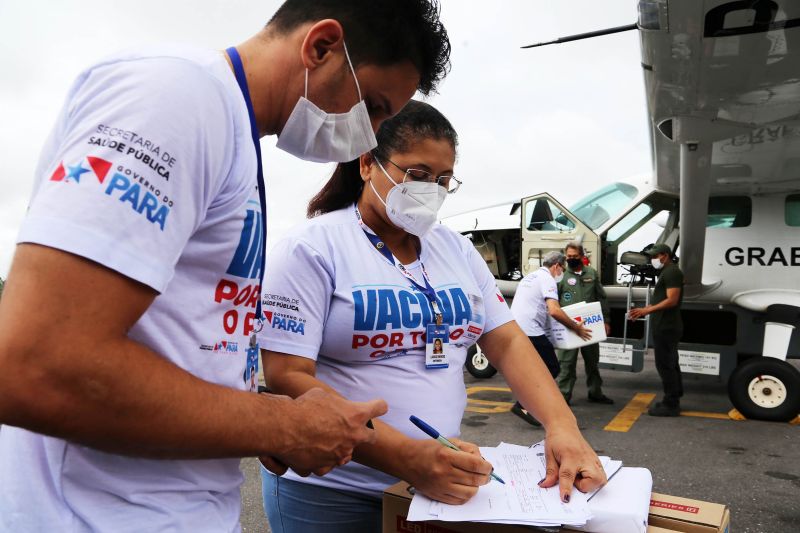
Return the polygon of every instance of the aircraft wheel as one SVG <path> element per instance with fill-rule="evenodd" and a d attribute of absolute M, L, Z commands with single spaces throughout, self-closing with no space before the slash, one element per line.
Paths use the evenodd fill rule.
<path fill-rule="evenodd" d="M 478 346 L 476 344 L 469 348 L 465 365 L 469 373 L 473 376 L 480 379 L 488 379 L 495 375 L 497 371 L 490 363 Z"/>
<path fill-rule="evenodd" d="M 800 371 L 787 362 L 767 357 L 755 357 L 744 362 L 735 369 L 728 382 L 728 393 L 733 404 L 746 418 L 771 421 L 789 421 L 796 417 L 800 411 Z"/>

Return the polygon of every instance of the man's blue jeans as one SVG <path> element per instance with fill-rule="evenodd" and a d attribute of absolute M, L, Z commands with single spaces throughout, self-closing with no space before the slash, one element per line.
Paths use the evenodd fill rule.
<path fill-rule="evenodd" d="M 380 532 L 382 527 L 382 501 L 362 494 L 313 485 L 277 477 L 262 466 L 261 470 L 264 507 L 272 533 L 369 533 Z"/>

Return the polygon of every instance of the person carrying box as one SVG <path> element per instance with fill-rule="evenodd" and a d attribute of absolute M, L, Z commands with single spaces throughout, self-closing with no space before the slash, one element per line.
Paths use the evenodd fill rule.
<path fill-rule="evenodd" d="M 521 280 L 511 306 L 511 311 L 517 323 L 526 334 L 545 363 L 554 379 L 559 373 L 559 365 L 554 348 L 549 338 L 548 317 L 552 317 L 586 341 L 592 337 L 589 329 L 571 319 L 561 308 L 558 297 L 557 283 L 563 278 L 566 267 L 564 254 L 559 251 L 551 251 L 544 255 L 541 267 Z M 541 425 L 517 400 L 510 411 L 532 425 Z"/>
<path fill-rule="evenodd" d="M 606 335 L 610 334 L 609 307 L 605 291 L 601 284 L 597 271 L 584 263 L 585 254 L 583 247 L 579 242 L 573 241 L 566 245 L 565 252 L 567 267 L 563 279 L 557 284 L 560 306 L 566 306 L 582 302 L 600 302 L 605 326 Z M 589 401 L 594 403 L 613 404 L 613 400 L 602 393 L 602 379 L 599 372 L 599 344 L 595 343 L 575 349 L 561 349 L 556 351 L 560 367 L 560 371 L 556 379 L 559 388 L 568 404 L 571 399 L 576 377 L 577 356 L 579 349 L 585 366 Z"/>

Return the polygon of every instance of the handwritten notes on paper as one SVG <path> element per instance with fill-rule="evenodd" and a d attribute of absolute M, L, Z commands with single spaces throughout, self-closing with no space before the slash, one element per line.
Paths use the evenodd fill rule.
<path fill-rule="evenodd" d="M 410 521 L 432 520 L 451 521 L 475 521 L 501 523 L 519 523 L 542 526 L 567 525 L 582 526 L 591 516 L 586 495 L 573 488 L 569 504 L 561 502 L 558 486 L 547 489 L 539 488 L 538 483 L 545 475 L 545 465 L 543 459 L 543 446 L 527 447 L 503 443 L 495 448 L 481 448 L 481 455 L 494 466 L 496 473 L 506 481 L 505 485 L 494 481 L 480 488 L 476 496 L 463 505 L 451 505 L 431 500 L 420 494 L 414 495 L 408 517 Z"/>

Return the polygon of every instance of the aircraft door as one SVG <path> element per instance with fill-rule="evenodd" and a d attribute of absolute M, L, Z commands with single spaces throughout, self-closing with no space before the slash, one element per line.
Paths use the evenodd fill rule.
<path fill-rule="evenodd" d="M 678 203 L 676 198 L 657 192 L 650 195 L 633 208 L 626 212 L 602 234 L 602 252 L 605 269 L 601 271 L 601 282 L 607 286 L 627 283 L 628 272 L 617 267 L 623 253 L 628 251 L 639 252 L 647 245 L 658 242 L 665 243 L 675 250 L 678 238 Z"/>
<path fill-rule="evenodd" d="M 580 240 L 591 263 L 595 268 L 600 269 L 599 238 L 593 231 L 546 192 L 538 195 L 522 198 L 522 221 L 521 268 L 524 276 L 540 267 L 542 258 L 547 252 L 555 250 L 562 251 L 567 243 L 574 240 Z"/>

